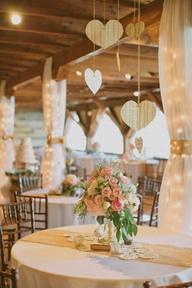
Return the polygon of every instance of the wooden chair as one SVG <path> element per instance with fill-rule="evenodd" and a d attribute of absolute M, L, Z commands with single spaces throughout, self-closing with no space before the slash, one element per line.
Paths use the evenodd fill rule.
<path fill-rule="evenodd" d="M 19 182 L 20 192 L 21 194 L 27 191 L 28 191 L 36 189 L 42 188 L 42 175 L 29 176 L 25 175 L 20 175 L 19 178 Z"/>
<path fill-rule="evenodd" d="M 182 283 L 169 285 L 159 286 L 158 287 L 156 286 L 155 288 L 185 288 L 192 287 L 192 282 L 184 282 Z M 155 287 L 151 285 L 153 284 L 149 281 L 147 281 L 143 283 L 143 287 L 146 288 L 153 288 Z"/>
<path fill-rule="evenodd" d="M 48 196 L 47 194 L 37 195 L 25 195 L 25 193 L 20 195 L 20 193 L 15 192 L 15 201 L 18 203 L 31 203 L 32 213 L 33 216 L 32 217 L 34 221 L 34 230 L 41 230 L 48 229 Z"/>
<path fill-rule="evenodd" d="M 138 194 L 139 192 L 141 202 L 138 213 L 138 219 L 137 224 L 141 225 L 146 224 L 150 226 L 156 226 L 157 228 L 158 222 L 158 209 L 160 192 L 161 180 L 151 179 L 145 176 L 144 181 L 144 182 L 139 184 L 139 189 Z"/>
<path fill-rule="evenodd" d="M 17 270 L 15 268 L 11 268 L 13 269 L 10 269 L 10 271 L 0 271 L 0 281 L 1 285 L 0 287 L 3 288 L 17 288 Z"/>

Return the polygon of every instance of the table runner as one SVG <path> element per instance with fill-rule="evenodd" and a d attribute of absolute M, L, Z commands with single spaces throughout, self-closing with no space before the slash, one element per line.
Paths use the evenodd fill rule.
<path fill-rule="evenodd" d="M 163 245 L 153 244 L 142 244 L 142 246 L 151 249 L 160 256 L 154 259 L 142 259 L 138 258 L 137 261 L 144 261 L 156 263 L 172 265 L 175 266 L 192 267 L 192 248 L 181 248 L 174 246 Z M 32 234 L 21 240 L 22 241 L 37 243 L 56 246 L 65 247 L 69 248 L 76 249 L 75 242 L 71 240 L 72 238 L 82 234 L 78 232 L 67 231 L 56 229 L 51 230 L 44 230 L 37 233 Z M 90 233 L 83 233 L 83 236 L 92 239 L 90 238 L 94 236 Z M 91 251 L 85 253 L 93 253 L 98 255 L 98 252 Z M 110 255 L 109 253 L 105 252 L 105 255 Z"/>

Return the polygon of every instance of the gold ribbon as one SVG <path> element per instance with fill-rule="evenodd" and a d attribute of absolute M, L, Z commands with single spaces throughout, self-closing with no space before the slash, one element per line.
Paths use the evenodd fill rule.
<path fill-rule="evenodd" d="M 57 137 L 49 135 L 47 138 L 47 143 L 48 145 L 59 144 L 64 144 L 64 138 L 62 137 Z"/>
<path fill-rule="evenodd" d="M 12 135 L 4 135 L 0 138 L 5 141 L 9 140 L 13 140 L 14 138 L 14 136 Z"/>
<path fill-rule="evenodd" d="M 187 155 L 192 155 L 192 140 L 171 140 L 171 154 L 180 155 L 184 154 Z"/>

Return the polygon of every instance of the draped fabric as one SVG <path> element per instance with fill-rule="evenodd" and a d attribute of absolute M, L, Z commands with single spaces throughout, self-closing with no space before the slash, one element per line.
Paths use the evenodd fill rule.
<path fill-rule="evenodd" d="M 9 98 L 9 99 L 5 97 L 5 82 L 1 82 L 0 93 L 0 203 L 4 203 L 9 201 L 9 180 L 7 176 L 5 174 L 6 171 L 10 171 L 13 167 L 13 163 L 15 159 L 15 155 L 13 137 L 14 130 L 15 112 L 15 101 L 14 97 Z"/>
<path fill-rule="evenodd" d="M 43 171 L 43 187 L 48 188 L 54 187 L 60 184 L 63 178 L 64 174 L 65 167 L 64 144 L 64 138 L 63 138 L 65 118 L 66 104 L 66 79 L 58 82 L 52 80 L 52 58 L 48 58 L 45 64 L 43 78 L 43 108 L 44 114 L 45 130 L 47 139 L 46 140 L 45 149 L 42 167 Z"/>
<path fill-rule="evenodd" d="M 160 78 L 160 84 L 164 110 L 167 117 L 169 133 L 172 140 L 182 140 L 189 144 L 192 139 L 192 0 L 181 1 L 175 0 L 165 0 L 161 22 L 160 33 L 159 56 Z M 159 218 L 160 226 L 187 234 L 192 235 L 192 152 L 186 154 L 184 150 L 183 153 L 176 154 L 171 154 L 166 168 L 163 180 L 160 198 L 160 205 Z"/>

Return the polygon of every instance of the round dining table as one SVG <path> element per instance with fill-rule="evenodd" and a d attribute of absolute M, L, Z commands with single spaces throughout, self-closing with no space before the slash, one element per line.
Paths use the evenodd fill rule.
<path fill-rule="evenodd" d="M 79 235 L 93 234 L 95 229 L 95 225 L 80 225 L 75 226 L 56 228 L 37 232 L 18 241 L 12 248 L 12 266 L 18 268 L 18 288 L 56 288 L 54 287 L 71 288 L 141 288 L 144 281 L 151 280 L 154 285 L 160 285 L 176 283 L 184 281 L 192 281 L 192 263 L 188 261 L 184 266 L 185 261 L 175 265 L 160 263 L 153 263 L 148 260 L 122 260 L 115 256 L 111 256 L 109 252 L 81 251 L 69 245 L 64 244 L 69 235 L 74 235 L 74 239 Z M 134 241 L 151 245 L 169 245 L 165 247 L 170 247 L 174 246 L 174 249 L 181 249 L 186 248 L 186 259 L 192 250 L 192 238 L 187 236 L 165 231 L 155 228 L 140 226 L 138 234 Z"/>
<path fill-rule="evenodd" d="M 95 222 L 95 217 L 93 217 L 89 216 L 84 219 L 82 219 L 77 215 L 74 214 L 74 210 L 75 206 L 79 200 L 79 197 L 73 197 L 62 195 L 53 195 L 49 194 L 49 190 L 47 189 L 35 189 L 37 190 L 33 190 L 23 193 L 26 195 L 41 195 L 48 194 L 48 227 L 51 228 L 74 225 L 87 224 L 94 224 Z"/>

